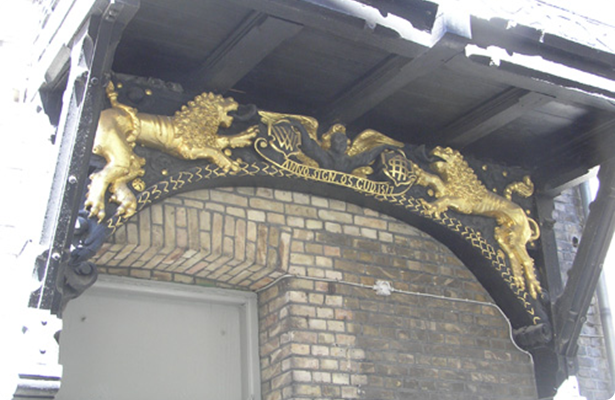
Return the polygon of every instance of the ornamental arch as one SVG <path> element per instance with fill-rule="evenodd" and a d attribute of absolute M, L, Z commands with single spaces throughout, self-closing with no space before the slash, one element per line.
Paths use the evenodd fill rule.
<path fill-rule="evenodd" d="M 252 105 L 239 105 L 231 99 L 205 93 L 194 98 L 172 116 L 148 113 L 130 105 L 129 93 L 143 86 L 143 81 L 127 79 L 108 83 L 107 91 L 111 107 L 102 114 L 93 151 L 102 161 L 103 166 L 90 175 L 91 180 L 84 204 L 91 224 L 96 220 L 106 235 L 123 225 L 133 214 L 177 193 L 203 188 L 221 186 L 246 186 L 293 190 L 329 198 L 345 200 L 395 217 L 428 233 L 449 247 L 471 270 L 510 319 L 515 329 L 543 325 L 548 319 L 542 303 L 547 293 L 542 291 L 539 276 L 540 267 L 528 252 L 540 236 L 540 229 L 531 215 L 536 212 L 531 197 L 534 188 L 531 179 L 520 168 L 506 168 L 492 163 L 475 161 L 450 148 L 435 147 L 431 150 L 399 142 L 371 129 L 363 130 L 351 142 L 342 124 L 319 128 L 318 121 L 308 116 L 261 111 Z"/>

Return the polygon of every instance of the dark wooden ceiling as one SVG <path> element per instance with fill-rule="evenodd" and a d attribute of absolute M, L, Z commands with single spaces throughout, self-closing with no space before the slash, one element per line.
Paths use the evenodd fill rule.
<path fill-rule="evenodd" d="M 114 71 L 180 83 L 189 96 L 211 89 L 267 110 L 311 115 L 319 120 L 324 130 L 333 122 L 346 123 L 352 136 L 367 128 L 375 129 L 404 142 L 449 145 L 476 157 L 528 169 L 542 190 L 553 189 L 585 174 L 591 168 L 612 157 L 615 139 L 615 55 L 587 47 L 535 29 L 518 25 L 513 27 L 504 20 L 486 20 L 446 12 L 433 3 L 418 0 L 396 1 L 310 0 L 142 0 L 139 11 L 127 27 L 116 53 Z M 489 48 L 504 51 L 504 58 L 484 51 Z M 506 54 L 527 56 L 507 59 Z"/>

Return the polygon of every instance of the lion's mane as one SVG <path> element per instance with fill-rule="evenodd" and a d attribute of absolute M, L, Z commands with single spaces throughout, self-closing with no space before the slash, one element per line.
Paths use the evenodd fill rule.
<path fill-rule="evenodd" d="M 212 93 L 204 93 L 197 96 L 176 112 L 173 118 L 173 122 L 175 129 L 176 137 L 180 137 L 193 148 L 219 148 L 218 142 L 215 134 L 220 126 L 221 120 L 228 110 L 236 108 L 238 104 L 231 98 L 225 98 L 220 95 L 216 95 Z"/>

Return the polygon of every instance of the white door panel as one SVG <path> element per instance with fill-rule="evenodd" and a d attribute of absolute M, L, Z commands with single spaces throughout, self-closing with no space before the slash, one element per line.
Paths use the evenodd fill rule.
<path fill-rule="evenodd" d="M 247 332 L 245 299 L 225 298 L 232 292 L 215 290 L 214 299 L 202 296 L 201 289 L 179 285 L 163 285 L 138 282 L 136 288 L 129 284 L 123 287 L 118 279 L 112 284 L 98 283 L 68 305 L 63 317 L 64 324 L 60 345 L 60 360 L 64 368 L 61 390 L 55 399 L 66 400 L 100 399 L 105 400 L 174 399 L 241 400 L 255 394 L 249 383 L 254 381 L 249 363 L 252 357 L 249 342 L 246 338 Z M 190 293 L 182 295 L 182 289 L 189 289 Z"/>

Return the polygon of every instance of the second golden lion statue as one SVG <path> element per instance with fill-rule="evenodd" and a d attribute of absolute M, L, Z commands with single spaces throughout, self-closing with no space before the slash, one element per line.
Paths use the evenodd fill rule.
<path fill-rule="evenodd" d="M 538 225 L 533 219 L 529 218 L 521 207 L 511 201 L 512 192 L 517 192 L 526 198 L 533 193 L 533 184 L 527 175 L 522 182 L 515 182 L 508 186 L 504 192 L 504 197 L 489 191 L 480 181 L 459 152 L 455 150 L 438 146 L 431 151 L 431 155 L 441 159 L 431 163 L 430 167 L 437 175 L 426 172 L 416 165 L 412 165 L 413 172 L 417 174 L 417 184 L 433 189 L 436 200 L 430 203 L 421 199 L 426 214 L 438 217 L 449 209 L 465 214 L 479 215 L 494 218 L 497 224 L 494 233 L 494 237 L 509 259 L 516 285 L 522 290 L 527 290 L 534 299 L 542 292 L 540 284 L 535 274 L 534 261 L 528 253 L 526 246 L 540 236 Z"/>

